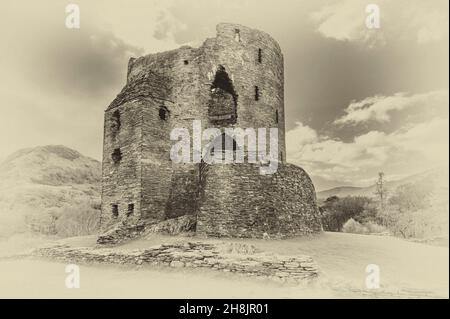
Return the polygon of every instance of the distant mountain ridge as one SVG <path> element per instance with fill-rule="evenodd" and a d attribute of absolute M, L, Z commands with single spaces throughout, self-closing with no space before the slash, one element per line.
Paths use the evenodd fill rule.
<path fill-rule="evenodd" d="M 22 232 L 29 228 L 30 221 L 47 221 L 55 216 L 60 216 L 69 210 L 82 211 L 98 210 L 100 203 L 101 179 L 101 163 L 94 159 L 87 157 L 72 149 L 62 145 L 47 145 L 18 150 L 5 158 L 0 164 L 0 236 L 16 232 Z"/>
<path fill-rule="evenodd" d="M 419 173 L 397 180 L 392 181 L 386 180 L 385 187 L 388 193 L 391 192 L 401 185 L 420 182 L 424 180 L 433 180 L 438 184 L 437 186 L 448 188 L 448 168 L 444 167 L 439 167 Z M 325 199 L 332 196 L 344 197 L 349 196 L 364 196 L 373 197 L 376 193 L 376 184 L 366 187 L 342 186 L 320 191 L 316 194 L 318 199 Z"/>
<path fill-rule="evenodd" d="M 5 158 L 0 164 L 0 183 L 5 184 L 6 181 L 9 185 L 18 183 L 31 182 L 36 184 L 51 185 L 57 186 L 62 185 L 82 184 L 99 183 L 101 176 L 101 163 L 94 159 L 84 156 L 80 153 L 67 147 L 60 145 L 48 145 L 22 149 L 17 151 Z"/>

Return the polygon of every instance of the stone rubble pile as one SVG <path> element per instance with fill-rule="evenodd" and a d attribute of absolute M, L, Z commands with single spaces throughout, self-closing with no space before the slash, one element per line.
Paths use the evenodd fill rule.
<path fill-rule="evenodd" d="M 185 215 L 179 217 L 170 219 L 156 223 L 150 223 L 142 221 L 135 224 L 129 224 L 125 221 L 118 224 L 108 231 L 98 237 L 97 243 L 104 245 L 114 245 L 125 242 L 138 237 L 145 238 L 155 233 L 158 233 L 172 235 L 187 234 L 189 233 L 194 234 L 196 224 L 196 220 L 195 216 L 189 215 Z"/>
<path fill-rule="evenodd" d="M 128 225 L 125 221 L 116 225 L 111 229 L 98 237 L 97 242 L 98 244 L 107 245 L 113 245 L 121 243 L 138 237 L 144 230 L 146 226 L 144 223 L 140 223 Z"/>

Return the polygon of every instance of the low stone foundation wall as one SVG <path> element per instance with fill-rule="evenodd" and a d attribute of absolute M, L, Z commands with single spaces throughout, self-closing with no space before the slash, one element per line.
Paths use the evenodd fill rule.
<path fill-rule="evenodd" d="M 277 255 L 259 252 L 252 246 L 235 243 L 229 243 L 217 244 L 197 242 L 185 242 L 187 243 L 165 244 L 143 249 L 128 251 L 122 251 L 112 248 L 71 247 L 66 245 L 58 245 L 40 248 L 33 251 L 32 256 L 49 258 L 71 263 L 105 263 L 162 266 L 211 269 L 220 271 L 237 273 L 251 276 L 264 277 L 279 281 L 302 282 L 316 278 L 319 273 L 317 266 L 311 257 L 302 255 L 294 256 Z"/>

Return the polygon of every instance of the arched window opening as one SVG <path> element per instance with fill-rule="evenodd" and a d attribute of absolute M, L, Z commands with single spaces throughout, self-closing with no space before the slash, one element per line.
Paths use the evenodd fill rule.
<path fill-rule="evenodd" d="M 232 81 L 230 77 L 223 66 L 219 64 L 215 76 L 210 88 L 210 98 L 208 104 L 208 111 L 209 119 L 215 124 L 226 125 L 235 123 L 237 116 L 237 102 L 238 96 L 235 91 Z"/>
<path fill-rule="evenodd" d="M 261 63 L 262 63 L 262 50 L 260 47 L 258 50 L 258 62 Z"/>
<path fill-rule="evenodd" d="M 235 38 L 234 36 L 235 41 L 240 42 L 241 40 L 240 31 L 239 29 L 235 29 Z"/>
<path fill-rule="evenodd" d="M 238 148 L 236 140 L 230 136 L 224 133 L 221 134 L 221 135 L 215 138 L 211 146 L 210 153 L 212 154 L 215 152 L 236 151 Z"/>
<path fill-rule="evenodd" d="M 170 114 L 170 111 L 166 108 L 168 107 L 162 106 L 160 106 L 159 111 L 159 115 L 160 119 L 166 121 L 168 118 Z"/>
<path fill-rule="evenodd" d="M 111 131 L 113 135 L 115 135 L 119 132 L 121 124 L 120 115 L 120 114 L 119 110 L 115 110 L 112 114 L 111 119 Z"/>
<path fill-rule="evenodd" d="M 234 87 L 230 78 L 224 67 L 220 64 L 216 72 L 214 80 L 211 86 L 211 90 L 213 91 L 215 89 L 220 89 L 230 94 L 234 97 L 237 96 L 235 92 Z"/>
<path fill-rule="evenodd" d="M 279 121 L 279 117 L 278 110 L 276 110 L 275 115 L 275 122 L 278 123 Z"/>
<path fill-rule="evenodd" d="M 116 148 L 111 155 L 113 162 L 116 164 L 120 162 L 122 158 L 122 154 L 120 149 L 118 148 Z"/>

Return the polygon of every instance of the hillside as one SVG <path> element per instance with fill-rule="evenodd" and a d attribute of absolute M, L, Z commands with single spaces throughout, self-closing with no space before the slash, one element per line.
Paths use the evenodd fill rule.
<path fill-rule="evenodd" d="M 441 167 L 432 169 L 400 179 L 391 181 L 387 180 L 385 184 L 388 193 L 394 191 L 398 186 L 402 185 L 420 183 L 431 183 L 439 188 L 443 188 L 448 189 L 448 168 L 444 167 Z M 336 187 L 318 192 L 317 193 L 317 199 L 325 199 L 331 196 L 345 197 L 348 196 L 366 196 L 371 197 L 375 196 L 376 190 L 376 185 L 374 184 L 367 187 L 344 186 Z"/>
<path fill-rule="evenodd" d="M 330 189 L 318 192 L 317 193 L 317 197 L 320 199 L 325 199 L 332 196 L 344 197 L 349 196 L 356 196 L 361 194 L 367 192 L 366 188 L 362 187 L 346 186 L 338 186 L 340 187 L 335 187 Z"/>
<path fill-rule="evenodd" d="M 80 210 L 89 210 L 99 205 L 100 193 L 101 166 L 100 162 L 85 156 L 74 150 L 61 145 L 50 145 L 19 150 L 4 159 L 0 164 L 0 237 L 7 236 L 19 232 L 25 232 L 32 230 L 52 233 L 51 227 L 56 225 L 50 225 L 67 212 L 71 211 L 75 213 Z"/>

